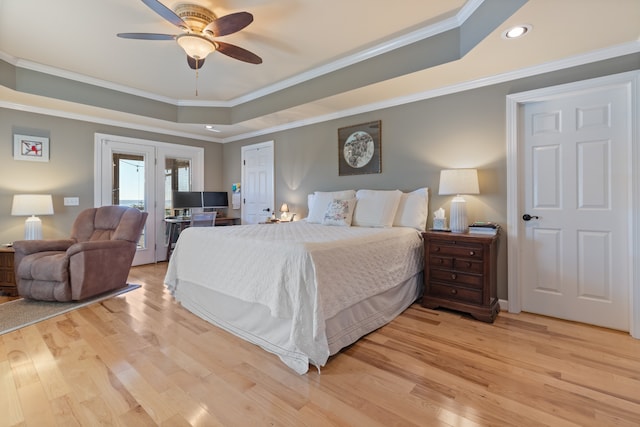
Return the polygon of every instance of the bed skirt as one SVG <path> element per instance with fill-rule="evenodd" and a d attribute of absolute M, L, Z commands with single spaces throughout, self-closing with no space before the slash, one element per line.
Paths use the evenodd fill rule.
<path fill-rule="evenodd" d="M 291 319 L 272 317 L 267 306 L 240 300 L 193 283 L 181 283 L 175 291 L 174 297 L 185 308 L 210 323 L 219 327 L 276 355 L 288 366 L 300 374 L 307 373 L 310 363 L 320 369 L 320 365 L 298 349 L 290 347 Z M 372 296 L 345 309 L 325 321 L 328 351 L 330 355 L 336 354 L 343 348 L 354 343 L 363 336 L 390 322 L 412 304 L 422 294 L 423 272 L 421 271 L 406 281 L 379 294 Z M 181 292 L 185 288 L 190 288 L 189 292 Z"/>

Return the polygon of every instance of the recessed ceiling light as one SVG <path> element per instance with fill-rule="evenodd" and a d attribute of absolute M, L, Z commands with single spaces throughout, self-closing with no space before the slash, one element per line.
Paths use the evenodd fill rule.
<path fill-rule="evenodd" d="M 205 128 L 210 131 L 213 132 L 221 132 L 221 131 L 217 129 L 212 125 L 205 125 Z"/>
<path fill-rule="evenodd" d="M 515 26 L 509 29 L 502 33 L 502 38 L 507 39 L 512 39 L 521 37 L 528 33 L 532 30 L 532 26 L 527 24 L 528 25 L 521 25 Z"/>

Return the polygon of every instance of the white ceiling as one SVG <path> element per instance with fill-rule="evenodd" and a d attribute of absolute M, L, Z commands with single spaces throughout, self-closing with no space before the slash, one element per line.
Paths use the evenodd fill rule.
<path fill-rule="evenodd" d="M 260 65 L 247 64 L 217 53 L 211 54 L 198 74 L 187 66 L 185 54 L 174 41 L 151 41 L 129 40 L 116 37 L 118 32 L 148 32 L 177 34 L 179 30 L 138 0 L 0 0 L 0 58 L 19 69 L 32 70 L 113 89 L 182 107 L 234 107 L 252 102 L 277 91 L 344 67 L 397 46 L 460 26 L 483 0 L 399 0 L 392 2 L 377 0 L 189 0 L 212 10 L 218 16 L 244 10 L 254 14 L 254 22 L 244 30 L 220 39 L 254 52 L 265 61 Z M 461 59 L 333 94 L 273 109 L 242 121 L 229 120 L 229 124 L 212 123 L 222 132 L 214 133 L 204 130 L 205 118 L 195 123 L 180 123 L 47 97 L 43 92 L 0 86 L 0 106 L 22 109 L 221 142 L 226 142 L 279 129 L 354 113 L 489 81 L 505 76 L 567 66 L 640 50 L 640 0 L 529 0 Z M 520 40 L 505 40 L 500 36 L 503 31 L 515 24 L 532 24 L 533 31 Z M 185 0 L 163 0 L 163 4 L 171 8 Z M 510 0 L 485 0 L 489 3 L 506 3 Z"/>

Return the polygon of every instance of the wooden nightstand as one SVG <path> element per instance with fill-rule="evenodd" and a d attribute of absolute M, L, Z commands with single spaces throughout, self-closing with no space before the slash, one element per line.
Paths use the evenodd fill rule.
<path fill-rule="evenodd" d="M 469 313 L 476 319 L 487 322 L 493 322 L 500 310 L 497 295 L 497 282 L 496 278 L 497 258 L 496 254 L 497 250 L 498 235 L 463 234 L 446 232 L 429 231 L 423 233 L 425 254 L 425 267 L 424 274 L 425 288 L 421 305 L 427 308 L 433 308 L 442 307 Z"/>
<path fill-rule="evenodd" d="M 14 263 L 14 249 L 11 247 L 0 247 L 0 293 L 10 296 L 17 296 L 17 288 L 15 280 Z"/>

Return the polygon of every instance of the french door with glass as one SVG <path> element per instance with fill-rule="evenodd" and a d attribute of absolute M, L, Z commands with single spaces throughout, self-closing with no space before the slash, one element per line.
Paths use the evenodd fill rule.
<path fill-rule="evenodd" d="M 168 236 L 164 218 L 170 214 L 172 190 L 201 190 L 203 185 L 203 148 L 193 147 L 100 134 L 95 135 L 95 206 L 112 205 L 131 206 L 149 213 L 148 219 L 138 244 L 138 248 L 134 261 L 134 265 L 151 263 L 165 259 Z"/>

